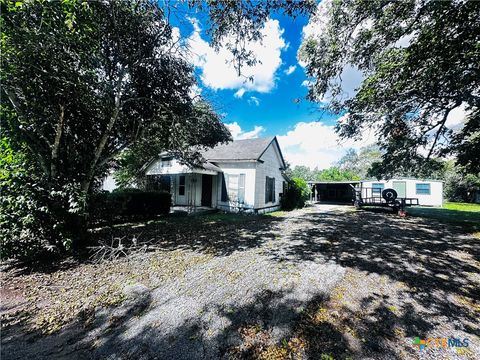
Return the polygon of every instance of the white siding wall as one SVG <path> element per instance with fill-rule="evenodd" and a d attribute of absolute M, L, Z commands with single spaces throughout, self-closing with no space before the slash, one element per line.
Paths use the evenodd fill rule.
<path fill-rule="evenodd" d="M 404 181 L 406 184 L 406 198 L 419 198 L 419 205 L 434 206 L 443 206 L 443 182 L 439 181 L 415 179 L 392 179 L 388 181 L 362 181 L 363 188 L 364 187 L 372 188 L 372 183 L 383 183 L 385 188 L 393 188 L 393 181 Z M 430 183 L 430 195 L 420 194 L 416 194 L 416 183 Z"/>
<path fill-rule="evenodd" d="M 283 192 L 283 182 L 284 180 L 280 169 L 283 165 L 277 148 L 274 141 L 267 149 L 260 159 L 264 163 L 258 162 L 257 164 L 255 198 L 255 207 L 260 213 L 263 212 L 272 211 L 280 208 L 280 198 L 279 194 Z M 275 202 L 265 202 L 265 194 L 266 176 L 275 178 Z"/>
<path fill-rule="evenodd" d="M 114 190 L 118 187 L 114 178 L 113 175 L 110 174 L 105 177 L 102 182 L 102 190 L 108 191 L 110 192 Z"/>
<path fill-rule="evenodd" d="M 253 209 L 255 202 L 255 196 L 256 162 L 243 162 L 241 163 L 217 163 L 216 165 L 220 167 L 224 174 L 233 175 L 245 174 L 245 196 L 244 200 L 245 202 L 244 207 Z M 217 207 L 222 210 L 229 211 L 236 211 L 235 204 L 233 203 L 221 201 L 222 187 L 222 174 L 220 174 L 214 178 L 214 184 L 216 184 L 217 192 L 216 190 Z"/>
<path fill-rule="evenodd" d="M 163 162 L 160 158 L 148 166 L 146 170 L 146 175 L 153 175 L 166 174 L 164 175 L 172 174 L 187 173 L 192 171 L 188 166 L 182 165 L 176 160 L 172 160 L 169 162 Z"/>

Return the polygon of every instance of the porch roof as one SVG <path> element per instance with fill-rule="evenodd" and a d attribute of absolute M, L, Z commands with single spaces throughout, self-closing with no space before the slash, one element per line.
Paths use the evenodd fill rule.
<path fill-rule="evenodd" d="M 187 174 L 195 173 L 211 175 L 216 175 L 223 171 L 219 167 L 209 162 L 205 162 L 199 167 L 192 168 L 186 165 L 181 165 L 178 163 L 171 167 L 151 166 L 147 168 L 146 175 L 164 175 Z"/>

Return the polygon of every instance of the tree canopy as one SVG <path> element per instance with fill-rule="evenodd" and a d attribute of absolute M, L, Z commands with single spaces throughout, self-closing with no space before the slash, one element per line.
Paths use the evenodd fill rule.
<path fill-rule="evenodd" d="M 287 175 L 293 179 L 297 178 L 306 181 L 333 181 L 354 180 L 358 180 L 360 179 L 359 175 L 352 171 L 348 169 L 342 169 L 336 166 L 321 170 L 317 168 L 313 169 L 313 170 L 306 166 L 298 165 L 294 167 L 287 170 Z"/>
<path fill-rule="evenodd" d="M 172 39 L 171 28 L 158 4 L 150 1 L 97 2 L 63 1 L 59 2 L 2 3 L 1 73 L 2 89 L 2 125 L 11 145 L 22 150 L 42 186 L 46 206 L 58 223 L 54 228 L 72 229 L 70 234 L 49 234 L 51 238 L 60 237 L 69 238 L 82 230 L 77 226 L 86 212 L 86 201 L 95 180 L 103 176 L 117 155 L 127 149 L 135 153 L 152 154 L 171 149 L 193 162 L 199 155 L 192 150 L 230 140 L 231 136 L 219 117 L 208 104 L 192 99 L 190 92 L 196 81 L 192 65 L 171 50 Z"/>
<path fill-rule="evenodd" d="M 382 152 L 377 145 L 373 145 L 364 147 L 357 151 L 354 149 L 348 149 L 346 153 L 335 165 L 342 170 L 348 171 L 356 175 L 362 179 L 364 179 L 372 175 L 369 172 L 369 171 L 374 163 L 379 163 L 382 159 Z"/>
<path fill-rule="evenodd" d="M 255 55 L 245 50 L 245 42 L 260 39 L 262 27 L 272 12 L 282 12 L 289 17 L 314 10 L 314 2 L 267 1 L 263 2 L 200 1 L 168 2 L 162 3 L 150 0 L 96 1 L 70 0 L 46 2 L 5 0 L 1 2 L 1 103 L 2 151 L 16 161 L 8 162 L 1 180 L 2 205 L 1 234 L 14 242 L 26 234 L 38 243 L 47 242 L 49 248 L 68 249 L 79 233 L 85 234 L 88 215 L 88 201 L 98 182 L 110 168 L 124 165 L 123 178 L 128 183 L 148 159 L 166 150 L 176 153 L 186 164 L 202 162 L 199 149 L 231 140 L 231 136 L 213 107 L 203 99 L 191 95 L 196 86 L 196 77 L 186 51 L 180 51 L 172 32 L 171 16 L 179 4 L 204 12 L 208 17 L 208 30 L 213 47 L 226 47 L 232 53 L 232 63 L 240 74 L 243 66 L 255 63 Z M 29 200 L 21 195 L 29 193 Z M 41 211 L 31 211 L 33 206 Z M 27 227 L 33 222 L 37 227 Z"/>
<path fill-rule="evenodd" d="M 325 107 L 340 114 L 347 113 L 346 120 L 338 124 L 337 131 L 343 138 L 361 138 L 363 129 L 374 128 L 384 154 L 383 165 L 386 175 L 393 173 L 394 169 L 401 164 L 410 168 L 421 168 L 432 156 L 452 153 L 458 156 L 458 162 L 474 173 L 480 170 L 478 159 L 480 139 L 480 19 L 480 3 L 473 1 L 438 1 L 420 0 L 408 2 L 379 0 L 343 1 L 326 1 L 320 4 L 318 13 L 311 20 L 318 31 L 304 39 L 299 55 L 300 59 L 306 63 L 306 70 L 311 79 L 308 98 L 314 101 L 325 101 L 325 95 L 331 99 Z M 353 66 L 363 73 L 364 79 L 354 95 L 342 93 L 341 76 L 346 66 Z M 464 107 L 467 114 L 464 125 L 456 128 L 449 127 L 447 121 L 452 110 Z"/>
<path fill-rule="evenodd" d="M 151 1 L 98 3 L 73 2 L 30 3 L 14 9 L 8 8 L 3 17 L 3 40 L 2 75 L 3 89 L 17 116 L 9 117 L 8 126 L 12 133 L 26 143 L 48 179 L 65 178 L 78 183 L 83 191 L 88 191 L 94 178 L 99 175 L 111 159 L 123 150 L 147 143 L 158 150 L 165 149 L 185 150 L 194 145 L 212 146 L 219 142 L 229 140 L 230 136 L 217 115 L 212 112 L 207 116 L 197 117 L 198 109 L 190 97 L 190 91 L 195 82 L 192 66 L 181 58 L 170 52 L 171 28 L 166 21 L 162 10 Z"/>

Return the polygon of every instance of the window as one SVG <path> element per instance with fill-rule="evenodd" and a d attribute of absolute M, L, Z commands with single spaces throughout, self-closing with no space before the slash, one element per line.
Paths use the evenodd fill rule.
<path fill-rule="evenodd" d="M 372 183 L 372 196 L 381 196 L 381 194 L 384 188 L 384 184 L 382 183 Z"/>
<path fill-rule="evenodd" d="M 164 167 L 168 167 L 172 166 L 172 163 L 173 157 L 164 157 L 163 159 L 162 157 L 161 166 Z"/>
<path fill-rule="evenodd" d="M 239 176 L 237 175 L 228 175 L 228 185 L 227 189 L 228 193 L 228 198 L 232 201 L 237 201 L 238 193 L 239 180 Z"/>
<path fill-rule="evenodd" d="M 245 191 L 245 174 L 241 174 L 239 175 L 238 190 L 238 202 L 240 203 L 244 203 Z"/>
<path fill-rule="evenodd" d="M 162 191 L 169 192 L 170 194 L 171 188 L 171 180 L 170 176 L 166 175 L 147 175 L 146 178 L 146 189 L 149 191 Z"/>
<path fill-rule="evenodd" d="M 245 191 L 245 174 L 234 174 L 236 175 L 228 174 L 223 174 L 222 195 L 222 201 L 226 202 L 227 201 L 231 201 L 235 202 L 244 203 Z"/>
<path fill-rule="evenodd" d="M 430 185 L 429 183 L 416 183 L 416 194 L 419 195 L 430 195 L 431 192 Z"/>
<path fill-rule="evenodd" d="M 182 175 L 180 176 L 179 177 L 179 186 L 178 195 L 180 196 L 184 196 L 185 194 L 185 177 L 186 176 Z"/>
<path fill-rule="evenodd" d="M 265 189 L 265 203 L 271 202 L 275 202 L 275 178 L 271 178 L 267 176 L 266 178 Z"/>

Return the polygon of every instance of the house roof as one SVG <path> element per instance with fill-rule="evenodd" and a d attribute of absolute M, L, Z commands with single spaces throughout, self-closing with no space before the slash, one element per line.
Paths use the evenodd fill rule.
<path fill-rule="evenodd" d="M 207 161 L 208 162 L 203 163 L 201 167 L 201 168 L 205 170 L 209 170 L 218 172 L 222 172 L 222 169 L 221 169 L 217 166 Z"/>
<path fill-rule="evenodd" d="M 258 161 L 271 143 L 276 142 L 278 147 L 283 165 L 285 165 L 285 162 L 281 153 L 276 137 L 268 137 L 266 138 L 261 138 L 238 140 L 233 141 L 226 144 L 221 144 L 214 147 L 203 152 L 202 155 L 207 161 L 215 162 L 230 161 L 246 161 L 253 160 Z"/>

